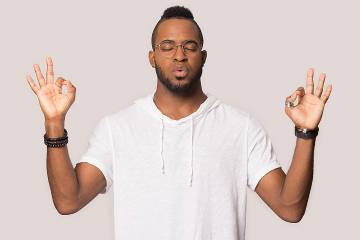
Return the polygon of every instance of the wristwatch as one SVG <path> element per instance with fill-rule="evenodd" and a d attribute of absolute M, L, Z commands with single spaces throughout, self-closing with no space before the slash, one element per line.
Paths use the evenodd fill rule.
<path fill-rule="evenodd" d="M 311 130 L 307 129 L 303 129 L 296 126 L 295 127 L 295 136 L 299 138 L 308 139 L 312 139 L 316 138 L 316 137 L 318 134 L 319 129 L 317 126 L 316 128 Z"/>

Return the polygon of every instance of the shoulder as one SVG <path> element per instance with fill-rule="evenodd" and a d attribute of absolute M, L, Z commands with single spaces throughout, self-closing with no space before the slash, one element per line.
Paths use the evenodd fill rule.
<path fill-rule="evenodd" d="M 217 109 L 218 115 L 222 116 L 227 123 L 239 125 L 240 124 L 244 127 L 246 126 L 251 115 L 249 112 L 238 106 L 227 103 L 221 102 Z"/>
<path fill-rule="evenodd" d="M 131 105 L 125 107 L 115 112 L 110 113 L 105 116 L 104 117 L 104 118 L 108 118 L 109 121 L 114 122 L 122 121 L 132 117 L 137 114 L 137 110 L 134 105 L 135 104 L 131 104 Z"/>
<path fill-rule="evenodd" d="M 255 114 L 239 106 L 222 102 L 217 109 L 218 115 L 224 116 L 223 117 L 226 122 L 226 124 L 240 126 L 241 129 L 246 129 L 246 131 L 255 131 L 264 130 L 263 124 L 261 122 L 256 116 Z"/>

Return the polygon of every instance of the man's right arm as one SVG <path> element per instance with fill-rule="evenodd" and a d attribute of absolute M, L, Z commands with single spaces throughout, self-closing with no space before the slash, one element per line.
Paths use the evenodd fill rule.
<path fill-rule="evenodd" d="M 47 147 L 47 172 L 52 196 L 55 207 L 60 214 L 69 214 L 77 212 L 96 196 L 99 192 L 105 190 L 106 182 L 105 178 L 100 170 L 96 167 L 87 163 L 77 165 L 74 169 L 70 160 L 67 147 L 66 146 L 58 148 Z M 52 60 L 49 56 L 46 60 L 47 67 L 45 78 L 38 64 L 34 64 L 34 69 L 39 85 L 36 84 L 30 75 L 27 75 L 26 79 L 32 90 L 36 95 L 39 101 L 40 107 L 44 115 L 46 134 L 49 138 L 56 138 L 64 136 L 64 125 L 66 113 L 75 100 L 76 90 L 75 86 L 69 81 L 59 76 L 55 82 L 54 75 L 53 64 Z M 65 86 L 67 90 L 65 95 L 61 88 Z"/>
<path fill-rule="evenodd" d="M 78 211 L 105 189 L 106 185 L 106 181 L 101 171 L 96 167 L 87 163 L 83 163 L 77 164 L 75 168 L 73 168 L 66 144 L 64 147 L 56 148 L 47 147 L 47 173 L 52 196 L 53 202 L 58 212 L 63 215 L 66 215 L 74 213 Z M 46 133 L 48 137 L 53 138 L 61 137 L 64 133 L 64 121 L 60 120 L 58 121 L 45 121 Z"/>

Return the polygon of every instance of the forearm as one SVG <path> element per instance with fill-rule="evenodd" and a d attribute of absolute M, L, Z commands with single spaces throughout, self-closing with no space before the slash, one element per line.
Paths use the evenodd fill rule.
<path fill-rule="evenodd" d="M 68 152 L 67 146 L 62 147 L 58 148 L 47 147 L 47 173 L 52 196 L 54 204 L 59 213 L 65 214 L 70 213 L 77 208 L 76 207 L 78 200 L 79 185 L 77 180 L 76 173 L 72 165 Z M 46 132 L 47 136 L 51 138 L 55 138 L 63 136 L 64 130 L 64 121 L 55 121 L 57 122 L 46 121 L 45 124 Z"/>
<path fill-rule="evenodd" d="M 292 211 L 295 211 L 302 215 L 305 211 L 311 187 L 313 176 L 314 155 L 315 139 L 307 139 L 297 138 L 292 162 L 284 182 L 281 193 L 281 201 L 283 205 Z"/>

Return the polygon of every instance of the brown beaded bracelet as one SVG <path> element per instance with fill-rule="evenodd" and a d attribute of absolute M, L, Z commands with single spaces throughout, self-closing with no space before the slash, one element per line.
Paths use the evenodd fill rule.
<path fill-rule="evenodd" d="M 49 147 L 54 147 L 56 148 L 65 146 L 68 142 L 68 139 L 67 139 L 63 140 L 64 141 L 54 143 L 50 142 L 44 141 L 45 145 L 47 145 Z"/>
<path fill-rule="evenodd" d="M 49 147 L 61 147 L 65 146 L 68 142 L 68 134 L 66 129 L 64 129 L 64 135 L 63 137 L 53 138 L 48 138 L 45 133 L 44 136 L 44 143 Z"/>
<path fill-rule="evenodd" d="M 53 141 L 62 140 L 66 138 L 67 138 L 68 134 L 67 130 L 64 128 L 64 136 L 56 138 L 50 138 L 46 136 L 46 132 L 44 135 L 44 139 L 46 139 L 48 141 Z"/>

